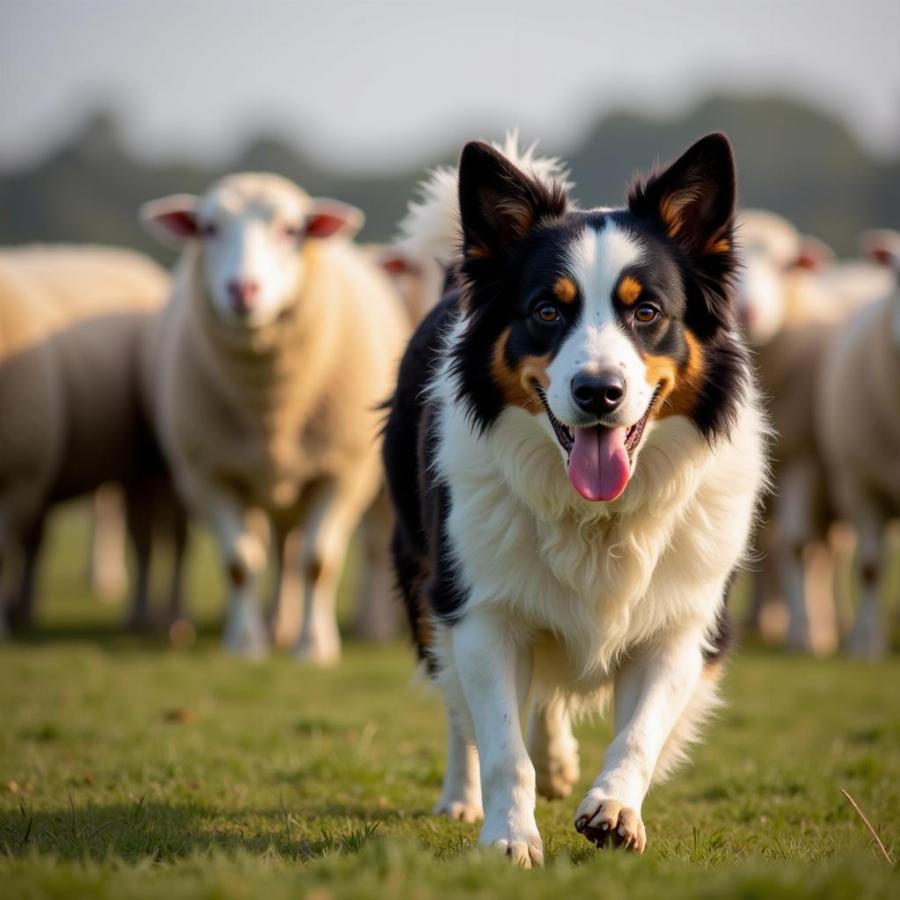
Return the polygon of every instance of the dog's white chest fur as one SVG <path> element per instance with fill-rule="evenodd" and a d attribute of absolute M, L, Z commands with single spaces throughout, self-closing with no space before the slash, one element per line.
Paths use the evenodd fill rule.
<path fill-rule="evenodd" d="M 699 626 L 712 629 L 718 608 L 709 602 L 711 585 L 724 583 L 742 556 L 764 470 L 762 447 L 763 424 L 753 405 L 744 406 L 731 439 L 711 448 L 688 419 L 676 417 L 657 423 L 647 436 L 629 486 L 619 500 L 608 504 L 583 501 L 569 484 L 559 450 L 528 413 L 518 408 L 507 408 L 486 436 L 475 432 L 447 383 L 436 386 L 444 401 L 438 422 L 439 444 L 437 467 L 450 489 L 451 505 L 447 529 L 460 581 L 467 591 L 466 610 L 483 604 L 506 607 L 513 626 L 533 633 L 536 651 L 548 644 L 541 632 L 562 645 L 563 672 L 555 663 L 551 688 L 590 692 L 605 680 L 623 653 L 667 630 Z"/>

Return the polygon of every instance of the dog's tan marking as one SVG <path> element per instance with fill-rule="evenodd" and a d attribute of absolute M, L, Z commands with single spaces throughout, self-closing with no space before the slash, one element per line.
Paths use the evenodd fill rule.
<path fill-rule="evenodd" d="M 506 196 L 498 199 L 494 205 L 494 211 L 505 219 L 517 239 L 524 238 L 533 226 L 535 217 L 534 210 L 528 202 L 521 198 Z"/>
<path fill-rule="evenodd" d="M 707 247 L 707 253 L 712 254 L 721 254 L 729 252 L 731 248 L 731 245 L 729 240 L 725 238 L 719 238 L 717 239 L 713 239 Z"/>
<path fill-rule="evenodd" d="M 699 198 L 698 192 L 690 187 L 682 190 L 674 192 L 663 197 L 660 203 L 660 216 L 666 226 L 668 238 L 676 238 L 684 225 L 684 211 L 690 204 Z"/>
<path fill-rule="evenodd" d="M 672 357 L 647 355 L 643 358 L 646 368 L 646 380 L 653 386 L 659 385 L 660 389 L 656 407 L 655 417 L 660 419 L 675 415 L 689 415 L 695 407 L 698 393 L 702 384 L 705 367 L 705 362 L 702 348 L 692 332 L 685 328 L 684 334 L 688 349 L 688 359 L 680 369 L 676 361 Z"/>
<path fill-rule="evenodd" d="M 643 289 L 641 282 L 634 275 L 626 275 L 619 283 L 617 290 L 617 294 L 619 299 L 623 304 L 632 305 L 637 301 Z"/>
<path fill-rule="evenodd" d="M 553 286 L 553 295 L 560 301 L 567 304 L 573 303 L 577 295 L 577 288 L 573 280 L 569 277 L 564 275 L 557 278 Z"/>
<path fill-rule="evenodd" d="M 698 188 L 689 187 L 664 196 L 660 202 L 659 213 L 662 220 L 666 227 L 668 237 L 673 239 L 679 236 L 684 226 L 685 209 L 693 203 L 700 199 L 700 192 Z M 722 230 L 718 230 L 709 239 L 703 248 L 703 254 L 720 254 L 729 252 L 731 248 L 731 241 L 724 236 Z"/>
<path fill-rule="evenodd" d="M 546 370 L 550 362 L 550 354 L 539 357 L 528 356 L 521 359 L 516 367 L 510 367 L 506 357 L 506 349 L 510 333 L 509 327 L 502 332 L 495 345 L 491 363 L 491 372 L 493 380 L 499 389 L 506 405 L 517 405 L 535 416 L 544 410 L 535 392 L 534 383 L 540 384 L 545 390 L 549 387 L 549 379 Z"/>

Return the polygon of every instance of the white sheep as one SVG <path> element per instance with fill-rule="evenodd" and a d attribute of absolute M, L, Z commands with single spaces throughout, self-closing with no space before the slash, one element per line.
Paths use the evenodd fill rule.
<path fill-rule="evenodd" d="M 165 477 L 153 448 L 140 402 L 138 354 L 141 333 L 165 300 L 170 280 L 164 271 L 149 259 L 131 251 L 97 247 L 34 246 L 0 251 L 0 567 L 8 570 L 11 560 L 20 560 L 19 578 L 7 571 L 7 581 L 16 580 L 8 604 L 10 617 L 24 623 L 30 619 L 34 600 L 36 568 L 46 512 L 52 504 L 93 491 L 108 482 L 119 481 L 127 490 L 131 534 L 139 560 L 131 614 L 133 621 L 145 616 L 152 521 L 144 500 L 165 495 Z"/>
<path fill-rule="evenodd" d="M 267 535 L 271 532 L 279 562 L 291 535 L 299 530 L 303 605 L 295 655 L 322 665 L 336 663 L 340 648 L 335 612 L 335 596 L 349 538 L 382 484 L 378 451 L 381 405 L 390 394 L 400 354 L 409 329 L 408 317 L 384 274 L 347 239 L 361 227 L 362 213 L 337 201 L 313 199 L 290 181 L 271 174 L 244 174 L 225 177 L 201 197 L 181 195 L 146 204 L 141 215 L 154 231 L 184 247 L 176 271 L 173 298 L 153 338 L 147 377 L 154 390 L 157 427 L 185 500 L 214 531 L 229 591 L 225 646 L 248 657 L 265 653 L 268 641 L 257 596 L 258 581 L 267 561 Z"/>
<path fill-rule="evenodd" d="M 864 235 L 864 248 L 869 255 L 887 265 L 894 278 L 894 287 L 880 301 L 862 308 L 835 335 L 824 362 L 817 394 L 817 428 L 829 474 L 829 484 L 837 511 L 855 526 L 857 537 L 855 577 L 859 610 L 846 649 L 856 656 L 877 657 L 888 651 L 888 630 L 883 607 L 887 591 L 888 548 L 887 525 L 891 517 L 900 516 L 900 234 L 885 230 Z"/>
<path fill-rule="evenodd" d="M 833 594 L 833 555 L 826 539 L 833 516 L 828 500 L 821 454 L 817 445 L 813 408 L 818 373 L 833 330 L 856 309 L 878 296 L 890 284 L 887 275 L 877 267 L 863 262 L 836 263 L 830 250 L 818 240 L 800 234 L 793 224 L 777 214 L 760 210 L 743 210 L 739 217 L 738 234 L 745 262 L 738 288 L 739 311 L 753 349 L 776 435 L 771 458 L 775 491 L 767 502 L 767 516 L 758 536 L 761 555 L 756 583 L 755 614 L 773 609 L 773 599 L 782 598 L 787 606 L 787 644 L 793 648 L 825 654 L 837 648 L 838 632 Z"/>

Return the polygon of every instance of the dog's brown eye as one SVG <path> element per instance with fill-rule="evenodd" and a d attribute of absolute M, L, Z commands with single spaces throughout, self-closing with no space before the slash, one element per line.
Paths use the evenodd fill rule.
<path fill-rule="evenodd" d="M 554 323 L 558 321 L 560 317 L 558 310 L 552 304 L 541 304 L 535 311 L 536 316 L 542 323 Z"/>
<path fill-rule="evenodd" d="M 284 225 L 283 232 L 286 237 L 290 239 L 295 239 L 299 237 L 302 230 L 300 225 Z"/>
<path fill-rule="evenodd" d="M 659 313 L 655 307 L 649 304 L 642 304 L 635 309 L 634 317 L 639 323 L 646 324 L 652 322 L 658 317 Z"/>

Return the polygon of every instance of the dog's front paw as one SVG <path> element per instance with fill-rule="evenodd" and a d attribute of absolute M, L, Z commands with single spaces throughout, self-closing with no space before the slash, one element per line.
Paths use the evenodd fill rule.
<path fill-rule="evenodd" d="M 609 843 L 617 847 L 622 847 L 642 854 L 646 845 L 646 831 L 638 811 L 625 806 L 617 800 L 603 797 L 599 792 L 592 790 L 585 797 L 578 808 L 575 825 L 577 831 L 598 847 L 604 847 Z"/>
<path fill-rule="evenodd" d="M 516 865 L 522 868 L 528 869 L 538 866 L 542 866 L 544 861 L 542 843 L 540 835 L 535 824 L 523 827 L 510 827 L 508 824 L 501 828 L 496 829 L 489 827 L 487 821 L 483 827 L 479 843 L 484 846 L 489 846 L 495 850 L 500 851 Z"/>

